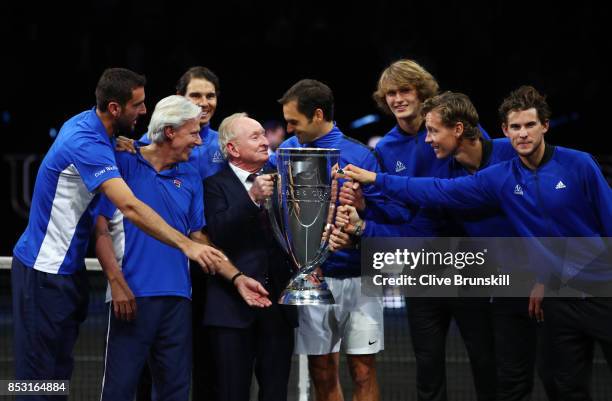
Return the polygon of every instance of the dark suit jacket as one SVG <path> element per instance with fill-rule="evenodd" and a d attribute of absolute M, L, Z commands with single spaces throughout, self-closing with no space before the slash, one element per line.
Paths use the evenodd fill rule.
<path fill-rule="evenodd" d="M 270 293 L 270 300 L 276 304 L 281 291 L 287 283 L 292 273 L 288 257 L 280 248 L 269 229 L 262 224 L 262 219 L 267 217 L 261 209 L 252 201 L 243 185 L 227 163 L 218 173 L 206 179 L 204 183 L 205 205 L 205 212 L 208 232 L 212 242 L 224 252 L 240 271 L 262 283 Z M 249 307 L 240 296 L 233 285 L 223 278 L 213 276 L 207 282 L 206 299 L 204 313 L 204 325 L 237 328 L 245 328 L 253 322 L 257 314 L 266 311 Z M 280 306 L 287 322 L 292 327 L 297 327 L 297 311 L 295 307 Z"/>

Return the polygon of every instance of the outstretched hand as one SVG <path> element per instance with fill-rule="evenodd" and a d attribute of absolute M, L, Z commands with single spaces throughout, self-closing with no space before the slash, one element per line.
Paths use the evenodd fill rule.
<path fill-rule="evenodd" d="M 350 164 L 342 168 L 334 171 L 334 176 L 337 178 L 347 178 L 359 182 L 363 184 L 370 184 L 376 181 L 376 173 L 363 169 L 351 164 Z"/>
<path fill-rule="evenodd" d="M 242 275 L 236 279 L 234 283 L 240 295 L 248 305 L 252 307 L 263 308 L 271 306 L 272 302 L 268 298 L 269 293 L 266 290 L 259 282 L 245 275 Z"/>

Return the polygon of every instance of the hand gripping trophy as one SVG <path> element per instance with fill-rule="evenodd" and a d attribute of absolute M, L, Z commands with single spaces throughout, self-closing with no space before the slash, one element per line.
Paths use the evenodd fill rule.
<path fill-rule="evenodd" d="M 315 271 L 326 259 L 330 253 L 328 242 L 335 221 L 336 205 L 338 197 L 338 181 L 332 177 L 332 168 L 338 163 L 340 151 L 336 149 L 308 148 L 282 148 L 277 150 L 277 171 L 273 196 L 266 200 L 265 204 L 275 237 L 290 257 L 297 270 L 280 296 L 279 303 L 291 305 L 311 305 L 334 304 L 334 299 L 324 279 L 316 275 Z"/>

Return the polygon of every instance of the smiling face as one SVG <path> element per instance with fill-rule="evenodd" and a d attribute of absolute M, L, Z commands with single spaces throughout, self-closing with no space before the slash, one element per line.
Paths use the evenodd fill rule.
<path fill-rule="evenodd" d="M 506 121 L 502 126 L 503 132 L 510 140 L 515 150 L 521 157 L 528 158 L 541 151 L 544 142 L 543 138 L 549 127 L 549 121 L 541 122 L 538 116 L 537 110 L 534 107 L 526 110 L 510 111 L 507 115 Z"/>
<path fill-rule="evenodd" d="M 201 138 L 199 134 L 200 130 L 200 127 L 198 119 L 193 119 L 189 120 L 177 128 L 170 127 L 166 127 L 166 135 L 169 141 L 172 152 L 172 157 L 176 163 L 188 160 L 194 148 L 202 144 Z"/>
<path fill-rule="evenodd" d="M 203 126 L 209 123 L 217 107 L 217 97 L 215 85 L 208 80 L 201 78 L 192 78 L 187 87 L 185 97 L 195 104 L 201 107 L 202 111 L 202 115 L 200 121 L 200 125 Z"/>
<path fill-rule="evenodd" d="M 116 131 L 127 134 L 133 132 L 140 117 L 146 114 L 145 97 L 144 87 L 140 87 L 133 90 L 131 98 L 124 106 L 122 106 L 115 102 L 110 102 L 108 108 L 112 112 L 116 112 L 114 124 Z"/>
<path fill-rule="evenodd" d="M 422 103 L 415 88 L 411 86 L 400 87 L 392 86 L 387 89 L 385 96 L 385 100 L 390 110 L 397 119 L 413 119 L 419 117 Z"/>
<path fill-rule="evenodd" d="M 455 153 L 460 144 L 460 139 L 463 132 L 463 125 L 458 123 L 451 127 L 443 124 L 441 116 L 435 109 L 425 115 L 425 121 L 427 132 L 425 142 L 431 145 L 438 159 L 445 158 Z"/>
<path fill-rule="evenodd" d="M 240 167 L 246 170 L 259 169 L 267 162 L 269 157 L 268 150 L 269 144 L 267 138 L 265 137 L 264 130 L 260 123 L 253 119 L 247 117 L 243 117 L 234 122 L 232 129 L 235 133 L 234 137 L 227 143 L 227 151 L 230 158 Z"/>
<path fill-rule="evenodd" d="M 300 144 L 308 143 L 312 142 L 325 133 L 322 129 L 323 118 L 321 109 L 317 109 L 312 119 L 309 118 L 298 110 L 297 101 L 291 100 L 283 105 L 283 114 L 287 124 L 287 133 L 294 133 L 296 136 Z"/>

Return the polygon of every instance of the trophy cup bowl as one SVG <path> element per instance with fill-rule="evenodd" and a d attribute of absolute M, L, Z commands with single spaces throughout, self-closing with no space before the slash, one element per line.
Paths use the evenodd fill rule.
<path fill-rule="evenodd" d="M 338 163 L 340 153 L 339 149 L 305 148 L 282 148 L 277 150 L 277 171 L 273 196 L 265 201 L 265 205 L 275 237 L 290 258 L 296 271 L 280 296 L 279 303 L 290 305 L 322 305 L 335 303 L 332 295 L 324 279 L 316 275 L 315 270 L 325 261 L 329 254 L 328 240 L 334 225 L 338 190 L 337 180 L 333 179 L 331 171 L 333 166 Z"/>

